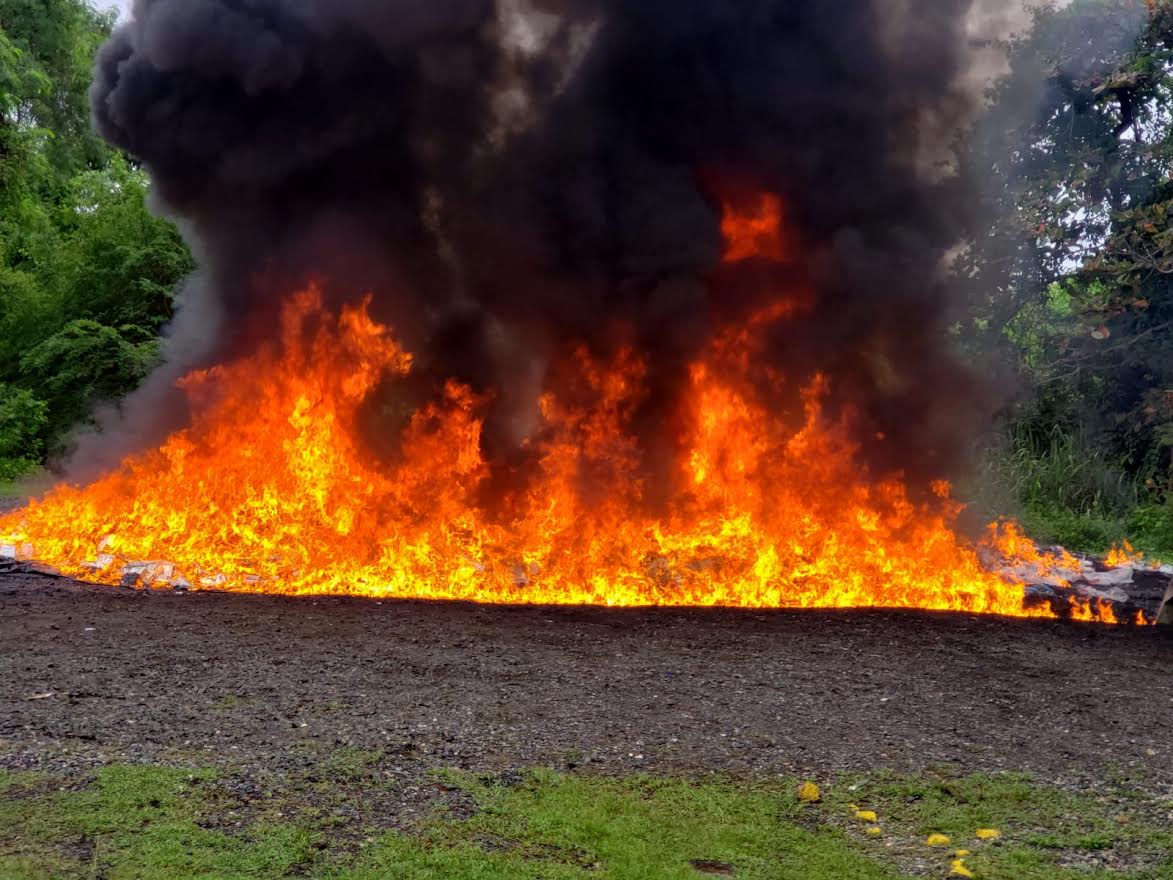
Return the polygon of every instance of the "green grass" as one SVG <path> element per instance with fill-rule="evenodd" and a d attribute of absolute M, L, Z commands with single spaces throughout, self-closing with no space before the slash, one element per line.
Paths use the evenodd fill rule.
<path fill-rule="evenodd" d="M 1173 504 L 1167 503 L 1158 483 L 1130 473 L 1080 430 L 1065 430 L 1054 424 L 1044 429 L 1029 423 L 1010 427 L 1000 447 L 988 449 L 980 458 L 975 473 L 958 484 L 958 496 L 972 505 L 975 513 L 989 521 L 1009 514 L 1020 520 L 1030 536 L 1044 544 L 1060 544 L 1076 552 L 1102 553 L 1127 541 L 1152 557 L 1173 558 Z"/>
<path fill-rule="evenodd" d="M 36 485 L 45 475 L 44 469 L 27 461 L 0 458 L 0 498 L 12 498 L 23 497 L 30 492 L 30 488 Z"/>
<path fill-rule="evenodd" d="M 246 835 L 234 836 L 202 827 L 200 820 L 210 806 L 201 786 L 213 777 L 210 771 L 191 772 L 172 768 L 114 766 L 103 769 L 93 784 L 79 791 L 53 791 L 48 781 L 37 777 L 8 777 L 4 782 L 0 819 L 0 879 L 28 880 L 104 877 L 108 880 L 146 880 L 193 877 L 220 878 L 280 877 L 312 855 L 312 835 L 300 828 L 257 824 Z"/>
<path fill-rule="evenodd" d="M 1106 880 L 1123 877 L 1170 880 L 1173 876 L 1173 805 L 1143 795 L 1127 785 L 1106 785 L 1094 797 L 1038 784 L 1025 774 L 957 776 L 945 772 L 912 778 L 880 773 L 837 786 L 827 800 L 846 809 L 847 800 L 877 811 L 887 839 L 906 852 L 917 850 L 930 833 L 949 835 L 953 847 L 972 850 L 964 864 L 979 877 L 1000 880 Z M 995 828 L 1004 834 L 998 841 L 982 842 L 974 836 L 978 828 Z M 1124 872 L 1095 865 L 1100 859 L 1129 866 Z"/>
<path fill-rule="evenodd" d="M 751 880 L 897 880 L 928 859 L 931 877 L 948 875 L 950 852 L 926 847 L 924 836 L 940 831 L 974 852 L 965 862 L 978 877 L 993 880 L 1106 880 L 1109 876 L 1137 880 L 1173 879 L 1173 832 L 1165 814 L 1173 808 L 1118 789 L 1097 798 L 1067 794 L 1017 776 L 876 775 L 828 782 L 821 804 L 800 804 L 794 783 L 703 782 L 643 777 L 608 779 L 533 771 L 506 785 L 492 778 L 450 773 L 435 778 L 435 787 L 456 793 L 471 809 L 456 818 L 439 810 L 409 834 L 389 833 L 375 810 L 364 811 L 365 828 L 340 830 L 295 809 L 296 792 L 267 791 L 259 808 L 237 803 L 213 771 L 143 766 L 109 766 L 82 786 L 37 774 L 0 775 L 0 880 L 107 878 L 111 880 L 159 880 L 307 877 L 331 880 L 693 880 L 707 876 L 693 865 L 732 866 L 736 877 Z M 363 794 L 377 788 L 379 754 L 348 750 L 316 773 L 337 773 L 339 797 L 363 807 Z M 849 801 L 879 812 L 883 835 L 868 839 L 848 808 Z M 1125 866 L 1119 873 L 1076 868 L 1088 854 L 1113 854 Z M 977 827 L 998 827 L 1004 838 L 986 844 L 972 840 Z"/>

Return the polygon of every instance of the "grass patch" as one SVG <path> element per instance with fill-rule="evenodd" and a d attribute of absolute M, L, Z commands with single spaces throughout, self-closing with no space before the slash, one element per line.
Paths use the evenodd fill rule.
<path fill-rule="evenodd" d="M 923 874 L 946 876 L 950 852 L 926 847 L 925 836 L 941 832 L 974 853 L 965 862 L 978 877 L 994 880 L 1105 880 L 1110 877 L 1150 880 L 1173 879 L 1173 834 L 1165 815 L 1169 807 L 1123 791 L 1090 798 L 1040 786 L 1023 776 L 873 775 L 826 784 L 821 804 L 800 804 L 792 783 L 759 784 L 636 777 L 609 779 L 536 771 L 499 779 L 451 773 L 437 779 L 437 790 L 455 788 L 473 808 L 455 819 L 440 809 L 408 835 L 379 829 L 377 810 L 363 811 L 363 838 L 339 837 L 329 823 L 282 809 L 282 791 L 267 794 L 271 807 L 244 823 L 221 826 L 216 818 L 236 808 L 213 771 L 111 765 L 83 785 L 34 774 L 0 774 L 0 879 L 9 880 L 105 878 L 112 880 L 275 878 L 293 875 L 330 880 L 688 880 L 721 875 L 758 880 L 891 880 Z M 377 787 L 380 753 L 346 750 L 313 768 L 356 806 L 354 791 Z M 870 839 L 848 809 L 850 801 L 878 812 L 882 836 Z M 974 841 L 976 828 L 997 827 L 1004 836 L 995 842 Z"/>
<path fill-rule="evenodd" d="M 359 783 L 368 772 L 383 760 L 385 753 L 381 750 L 362 750 L 347 745 L 335 748 L 323 758 L 320 767 L 320 772 L 327 780 Z"/>
<path fill-rule="evenodd" d="M 566 880 L 581 878 L 647 878 L 651 880 L 694 880 L 705 875 L 693 865 L 730 865 L 738 877 L 786 880 L 896 880 L 900 873 L 863 853 L 838 829 L 807 824 L 807 817 L 789 787 L 706 784 L 640 777 L 612 780 L 560 775 L 540 770 L 527 776 L 518 785 L 498 786 L 460 776 L 454 781 L 474 796 L 480 809 L 465 822 L 436 821 L 412 844 L 399 837 L 383 837 L 347 877 L 443 880 L 478 877 Z M 423 856 L 414 861 L 406 857 L 413 851 Z"/>
<path fill-rule="evenodd" d="M 202 786 L 214 776 L 210 771 L 193 772 L 174 768 L 113 766 L 102 769 L 93 783 L 80 791 L 64 790 L 43 793 L 44 780 L 7 776 L 0 805 L 0 876 L 6 880 L 27 880 L 103 877 L 112 880 L 147 880 L 194 877 L 222 878 L 281 877 L 311 854 L 313 840 L 306 831 L 293 827 L 257 825 L 245 836 L 232 836 L 202 827 L 200 822 L 206 803 Z"/>
<path fill-rule="evenodd" d="M 971 851 L 964 864 L 979 877 L 994 880 L 1104 880 L 1125 877 L 1148 880 L 1173 879 L 1173 823 L 1169 819 L 1168 806 L 1127 788 L 1105 786 L 1095 797 L 1039 785 L 1023 774 L 974 775 L 924 774 L 914 778 L 883 773 L 835 785 L 827 804 L 849 817 L 850 802 L 878 812 L 884 845 L 900 854 L 923 856 L 928 835 L 945 834 L 953 841 L 941 858 L 947 863 L 949 852 L 960 847 Z M 1002 836 L 985 842 L 977 837 L 978 829 L 996 829 Z"/>

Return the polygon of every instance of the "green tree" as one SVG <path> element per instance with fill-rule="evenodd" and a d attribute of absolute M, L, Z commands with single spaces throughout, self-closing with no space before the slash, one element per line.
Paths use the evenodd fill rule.
<path fill-rule="evenodd" d="M 0 480 L 12 480 L 36 466 L 41 461 L 44 451 L 42 437 L 48 422 L 48 405 L 27 390 L 0 384 Z"/>
<path fill-rule="evenodd" d="M 92 404 L 98 401 L 116 399 L 137 386 L 155 364 L 158 356 L 158 339 L 133 325 L 114 328 L 86 319 L 72 320 L 61 329 L 26 352 L 20 359 L 21 383 L 27 388 L 35 388 L 48 405 L 48 428 L 51 436 L 59 437 L 84 418 Z"/>
<path fill-rule="evenodd" d="M 112 26 L 112 15 L 96 13 L 84 0 L 0 0 L 0 386 L 4 396 L 0 403 L 0 479 L 36 464 L 59 448 L 63 439 L 97 402 L 116 400 L 134 388 L 156 362 L 159 333 L 172 316 L 174 286 L 193 266 L 175 226 L 149 213 L 146 204 L 148 182 L 144 173 L 124 157 L 109 150 L 92 131 L 87 96 L 94 54 Z"/>
<path fill-rule="evenodd" d="M 67 246 L 60 258 L 64 267 L 62 281 L 64 313 L 71 318 L 89 318 L 111 326 L 131 325 L 157 333 L 173 315 L 173 293 L 176 282 L 195 267 L 175 225 L 151 215 L 145 208 L 148 180 L 142 171 L 129 165 L 121 155 L 114 155 L 104 169 L 84 173 L 73 178 L 58 226 L 67 234 Z"/>
<path fill-rule="evenodd" d="M 19 124 L 50 133 L 45 149 L 47 157 L 64 178 L 83 169 L 101 167 L 109 152 L 89 123 L 88 94 L 94 55 L 113 27 L 114 13 L 97 11 L 83 0 L 0 0 L 0 26 L 8 43 L 23 53 L 27 63 L 39 73 L 37 87 L 21 89 L 16 119 Z"/>
<path fill-rule="evenodd" d="M 1173 6 L 1165 0 L 1075 0 L 1070 5 L 1042 10 L 1030 35 L 1012 48 L 1010 74 L 993 93 L 991 107 L 965 160 L 988 174 L 987 208 L 994 222 L 964 258 L 961 275 L 971 279 L 971 314 L 961 328 L 964 343 L 1012 355 L 1024 390 L 1010 426 L 1008 460 L 1015 473 L 1014 486 L 1027 506 L 1059 518 L 1114 520 L 1116 525 L 1093 533 L 1124 532 L 1137 504 L 1161 503 L 1173 456 L 1173 349 L 1167 332 L 1173 328 L 1173 237 L 1166 222 L 1173 191 L 1168 180 L 1173 140 Z"/>

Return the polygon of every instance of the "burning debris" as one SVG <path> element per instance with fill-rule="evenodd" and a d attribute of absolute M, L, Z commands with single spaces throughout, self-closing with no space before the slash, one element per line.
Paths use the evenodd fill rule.
<path fill-rule="evenodd" d="M 1143 563 L 1141 559 L 1111 561 L 1089 557 L 1075 557 L 1060 548 L 1051 548 L 1048 552 L 1060 561 L 1061 568 L 1049 568 L 1020 563 L 1003 566 L 999 571 L 1005 577 L 1025 583 L 1027 603 L 1045 605 L 1059 615 L 1081 619 L 1097 619 L 1108 622 L 1151 624 L 1161 618 L 1169 601 L 1168 589 L 1173 589 L 1173 566 Z"/>
<path fill-rule="evenodd" d="M 1021 540 L 1013 531 L 1010 540 L 1001 541 L 1002 550 L 1022 554 L 1012 559 L 1000 554 L 990 543 L 981 554 L 984 564 L 1009 584 L 1022 588 L 1025 608 L 1046 609 L 1055 616 L 1108 623 L 1173 625 L 1173 566 L 1145 563 L 1142 557 L 1115 551 L 1106 558 L 1072 556 L 1061 547 L 1035 548 L 1033 553 L 1023 554 Z M 196 588 L 173 562 L 121 562 L 112 554 L 104 553 L 80 566 L 86 576 L 113 582 L 114 574 L 120 587 L 138 589 L 188 591 Z M 212 575 L 199 568 L 195 573 L 199 589 L 213 591 L 239 589 L 261 592 L 268 588 L 280 591 L 280 584 L 265 584 L 261 576 L 249 574 L 235 581 L 221 573 Z M 19 548 L 11 544 L 0 545 L 0 571 L 35 570 L 56 575 L 61 572 L 30 561 L 34 555 L 33 545 L 26 543 Z M 667 558 L 661 557 L 647 561 L 646 576 L 663 587 L 681 588 L 684 579 Z M 541 570 L 535 562 L 528 566 L 516 564 L 510 568 L 515 588 L 528 587 Z M 686 571 L 717 571 L 721 565 L 721 559 L 707 558 L 686 563 Z"/>
<path fill-rule="evenodd" d="M 32 561 L 34 553 L 32 544 L 27 542 L 23 542 L 19 544 L 12 543 L 0 544 L 0 561 L 10 562 L 25 561 Z"/>
<path fill-rule="evenodd" d="M 987 543 L 1014 570 L 997 574 L 959 534 L 947 483 L 988 396 L 948 347 L 946 255 L 965 238 L 972 187 L 953 173 L 947 148 L 975 107 L 969 0 L 898 4 L 882 0 L 779 0 L 735 5 L 699 0 L 404 0 L 139 0 L 100 55 L 92 97 L 99 131 L 150 169 L 158 205 L 180 219 L 202 263 L 168 339 L 168 362 L 124 408 L 126 423 L 80 441 L 73 481 L 0 521 L 0 532 L 68 573 L 135 587 L 189 583 L 201 588 L 549 603 L 919 608 L 1030 616 L 1059 614 L 1054 595 L 1024 597 L 1024 586 L 1053 589 L 1082 615 L 1105 618 L 1113 584 L 1018 571 L 1044 562 L 1012 532 L 996 530 Z M 119 445 L 132 426 L 137 452 Z"/>

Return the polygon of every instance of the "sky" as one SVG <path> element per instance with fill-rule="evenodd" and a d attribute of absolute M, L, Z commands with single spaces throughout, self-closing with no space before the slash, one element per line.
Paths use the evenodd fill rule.
<path fill-rule="evenodd" d="M 114 9 L 120 10 L 121 14 L 125 14 L 129 8 L 132 0 L 93 0 L 93 5 L 99 8 Z"/>

